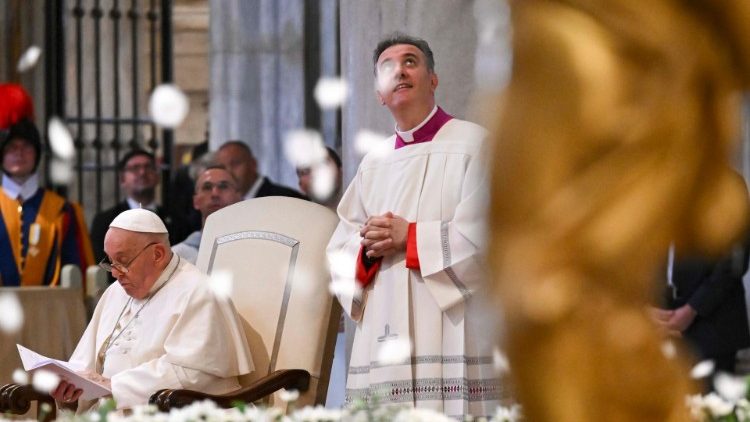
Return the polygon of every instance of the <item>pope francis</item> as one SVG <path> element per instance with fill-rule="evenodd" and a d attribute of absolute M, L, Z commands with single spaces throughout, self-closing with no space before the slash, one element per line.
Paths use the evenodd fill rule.
<path fill-rule="evenodd" d="M 240 388 L 237 377 L 254 370 L 240 318 L 230 300 L 215 296 L 210 289 L 208 278 L 194 266 L 170 251 L 167 228 L 157 215 L 145 209 L 131 209 L 119 214 L 110 225 L 104 241 L 105 258 L 99 265 L 113 274 L 117 281 L 106 290 L 97 306 L 91 321 L 71 357 L 70 363 L 89 371 L 93 377 L 100 377 L 109 385 L 118 409 L 126 409 L 139 404 L 146 404 L 151 394 L 160 389 L 190 389 L 215 394 L 223 394 Z M 81 391 L 78 387 L 62 380 L 52 394 L 60 407 L 82 411 L 94 404 L 80 399 Z"/>

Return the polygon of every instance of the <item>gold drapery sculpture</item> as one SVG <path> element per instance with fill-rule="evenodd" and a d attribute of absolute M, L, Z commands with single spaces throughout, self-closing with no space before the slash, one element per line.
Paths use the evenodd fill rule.
<path fill-rule="evenodd" d="M 672 238 L 680 248 L 694 247 L 716 253 L 729 245 L 741 231 L 748 213 L 745 187 L 727 165 L 731 149 L 739 134 L 740 90 L 750 81 L 750 0 L 654 0 L 647 2 L 628 0 L 511 0 L 514 60 L 512 74 L 496 126 L 490 223 L 492 227 L 490 258 L 495 274 L 495 291 L 505 313 L 507 350 L 516 389 L 529 421 L 689 421 L 684 398 L 691 389 L 686 361 L 666 358 L 662 350 L 663 338 L 645 311 L 657 291 L 657 270 Z"/>

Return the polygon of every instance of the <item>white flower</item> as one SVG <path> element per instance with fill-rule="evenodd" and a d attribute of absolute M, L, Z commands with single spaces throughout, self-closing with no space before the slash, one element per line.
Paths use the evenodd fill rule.
<path fill-rule="evenodd" d="M 57 387 L 60 382 L 60 379 L 58 375 L 49 371 L 42 369 L 37 369 L 33 374 L 32 385 L 34 389 L 40 392 L 45 393 L 49 393 Z"/>
<path fill-rule="evenodd" d="M 515 404 L 509 407 L 498 406 L 494 417 L 497 422 L 517 422 L 522 420 L 521 405 Z"/>
<path fill-rule="evenodd" d="M 260 408 L 252 406 L 247 406 L 244 410 L 241 415 L 242 416 L 241 420 L 248 421 L 268 421 L 268 422 L 280 420 L 282 413 L 281 409 L 275 408 Z"/>
<path fill-rule="evenodd" d="M 728 415 L 732 412 L 734 408 L 733 404 L 726 401 L 715 393 L 710 393 L 703 398 L 703 402 L 705 407 L 709 412 L 712 417 L 719 418 Z"/>
<path fill-rule="evenodd" d="M 175 128 L 181 124 L 189 112 L 189 102 L 187 97 L 176 85 L 170 84 L 162 84 L 155 88 L 149 100 L 148 106 L 150 115 L 155 123 L 161 127 L 170 128 Z"/>
<path fill-rule="evenodd" d="M 7 292 L 9 293 L 0 293 L 0 330 L 10 334 L 17 332 L 22 326 L 24 317 L 22 308 L 17 296 L 13 293 Z"/>
<path fill-rule="evenodd" d="M 715 368 L 715 364 L 713 360 L 705 360 L 700 362 L 693 367 L 691 371 L 691 377 L 695 379 L 705 378 L 706 377 L 713 373 Z"/>
<path fill-rule="evenodd" d="M 333 421 L 340 421 L 342 418 L 343 411 L 336 409 L 326 409 L 325 407 L 318 405 L 319 406 L 312 407 L 308 406 L 298 410 L 293 413 L 290 418 L 292 421 L 299 422 Z"/>
<path fill-rule="evenodd" d="M 428 409 L 414 408 L 412 409 L 405 409 L 398 412 L 393 420 L 395 422 L 453 422 L 454 420 L 441 413 Z"/>
<path fill-rule="evenodd" d="M 747 399 L 743 398 L 736 403 L 735 408 L 735 414 L 739 422 L 746 422 L 750 421 L 750 403 Z"/>
<path fill-rule="evenodd" d="M 299 397 L 299 391 L 295 390 L 291 390 L 281 389 L 279 392 L 279 398 L 285 402 L 292 402 L 296 401 Z"/>
<path fill-rule="evenodd" d="M 17 64 L 17 70 L 19 73 L 23 73 L 31 69 L 37 64 L 42 51 L 38 46 L 32 45 L 26 50 L 20 58 Z"/>
<path fill-rule="evenodd" d="M 690 411 L 692 419 L 697 420 L 702 420 L 705 415 L 705 408 L 703 398 L 699 393 L 695 395 L 689 395 L 685 398 L 686 404 Z"/>
<path fill-rule="evenodd" d="M 323 109 L 331 109 L 339 107 L 342 105 L 348 96 L 349 91 L 347 82 L 341 78 L 323 77 L 318 80 L 314 90 L 314 96 L 319 106 Z"/>
<path fill-rule="evenodd" d="M 735 376 L 727 373 L 721 372 L 714 377 L 714 386 L 717 393 L 723 398 L 731 403 L 735 403 L 746 396 L 747 392 L 747 382 L 744 377 Z"/>

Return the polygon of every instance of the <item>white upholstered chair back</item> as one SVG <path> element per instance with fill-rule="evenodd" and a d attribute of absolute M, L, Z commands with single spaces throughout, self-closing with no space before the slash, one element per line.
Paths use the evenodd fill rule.
<path fill-rule="evenodd" d="M 196 265 L 210 275 L 220 271 L 229 271 L 233 280 L 232 299 L 244 320 L 245 330 L 252 354 L 256 371 L 240 381 L 244 386 L 278 369 L 304 369 L 311 373 L 310 389 L 299 396 L 298 405 L 321 403 L 325 400 L 340 311 L 340 307 L 329 292 L 330 275 L 325 258 L 326 245 L 338 221 L 336 214 L 320 205 L 307 201 L 284 197 L 265 197 L 243 201 L 213 213 L 206 221 Z M 279 397 L 271 397 L 270 405 L 280 405 Z"/>

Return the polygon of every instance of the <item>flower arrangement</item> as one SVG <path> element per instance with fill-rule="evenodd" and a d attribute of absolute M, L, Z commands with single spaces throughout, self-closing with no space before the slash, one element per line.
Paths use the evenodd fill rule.
<path fill-rule="evenodd" d="M 347 409 L 328 409 L 321 406 L 309 406 L 294 410 L 293 403 L 296 398 L 294 392 L 286 392 L 291 411 L 287 415 L 279 408 L 267 408 L 241 404 L 229 409 L 222 409 L 211 401 L 197 402 L 179 409 L 173 409 L 168 413 L 159 412 L 154 405 L 136 406 L 128 416 L 113 411 L 114 405 L 111 399 L 101 403 L 99 411 L 78 415 L 67 412 L 58 415 L 57 422 L 455 422 L 455 420 L 433 410 L 388 406 L 368 406 L 361 402 Z M 519 404 L 508 407 L 498 407 L 494 415 L 489 418 L 475 418 L 468 416 L 464 418 L 464 422 L 522 422 L 522 418 Z M 20 422 L 16 419 L 6 419 L 0 414 L 0 422 Z M 23 422 L 33 422 L 31 419 Z"/>
<path fill-rule="evenodd" d="M 693 395 L 686 397 L 686 404 L 689 408 L 693 419 L 702 422 L 750 422 L 750 403 L 747 396 L 750 378 L 719 372 L 712 378 L 714 391 L 705 395 Z M 707 377 L 713 370 L 713 363 L 709 361 L 704 361 L 695 366 L 692 374 L 694 378 L 700 378 Z M 704 365 L 706 369 L 702 370 Z"/>

